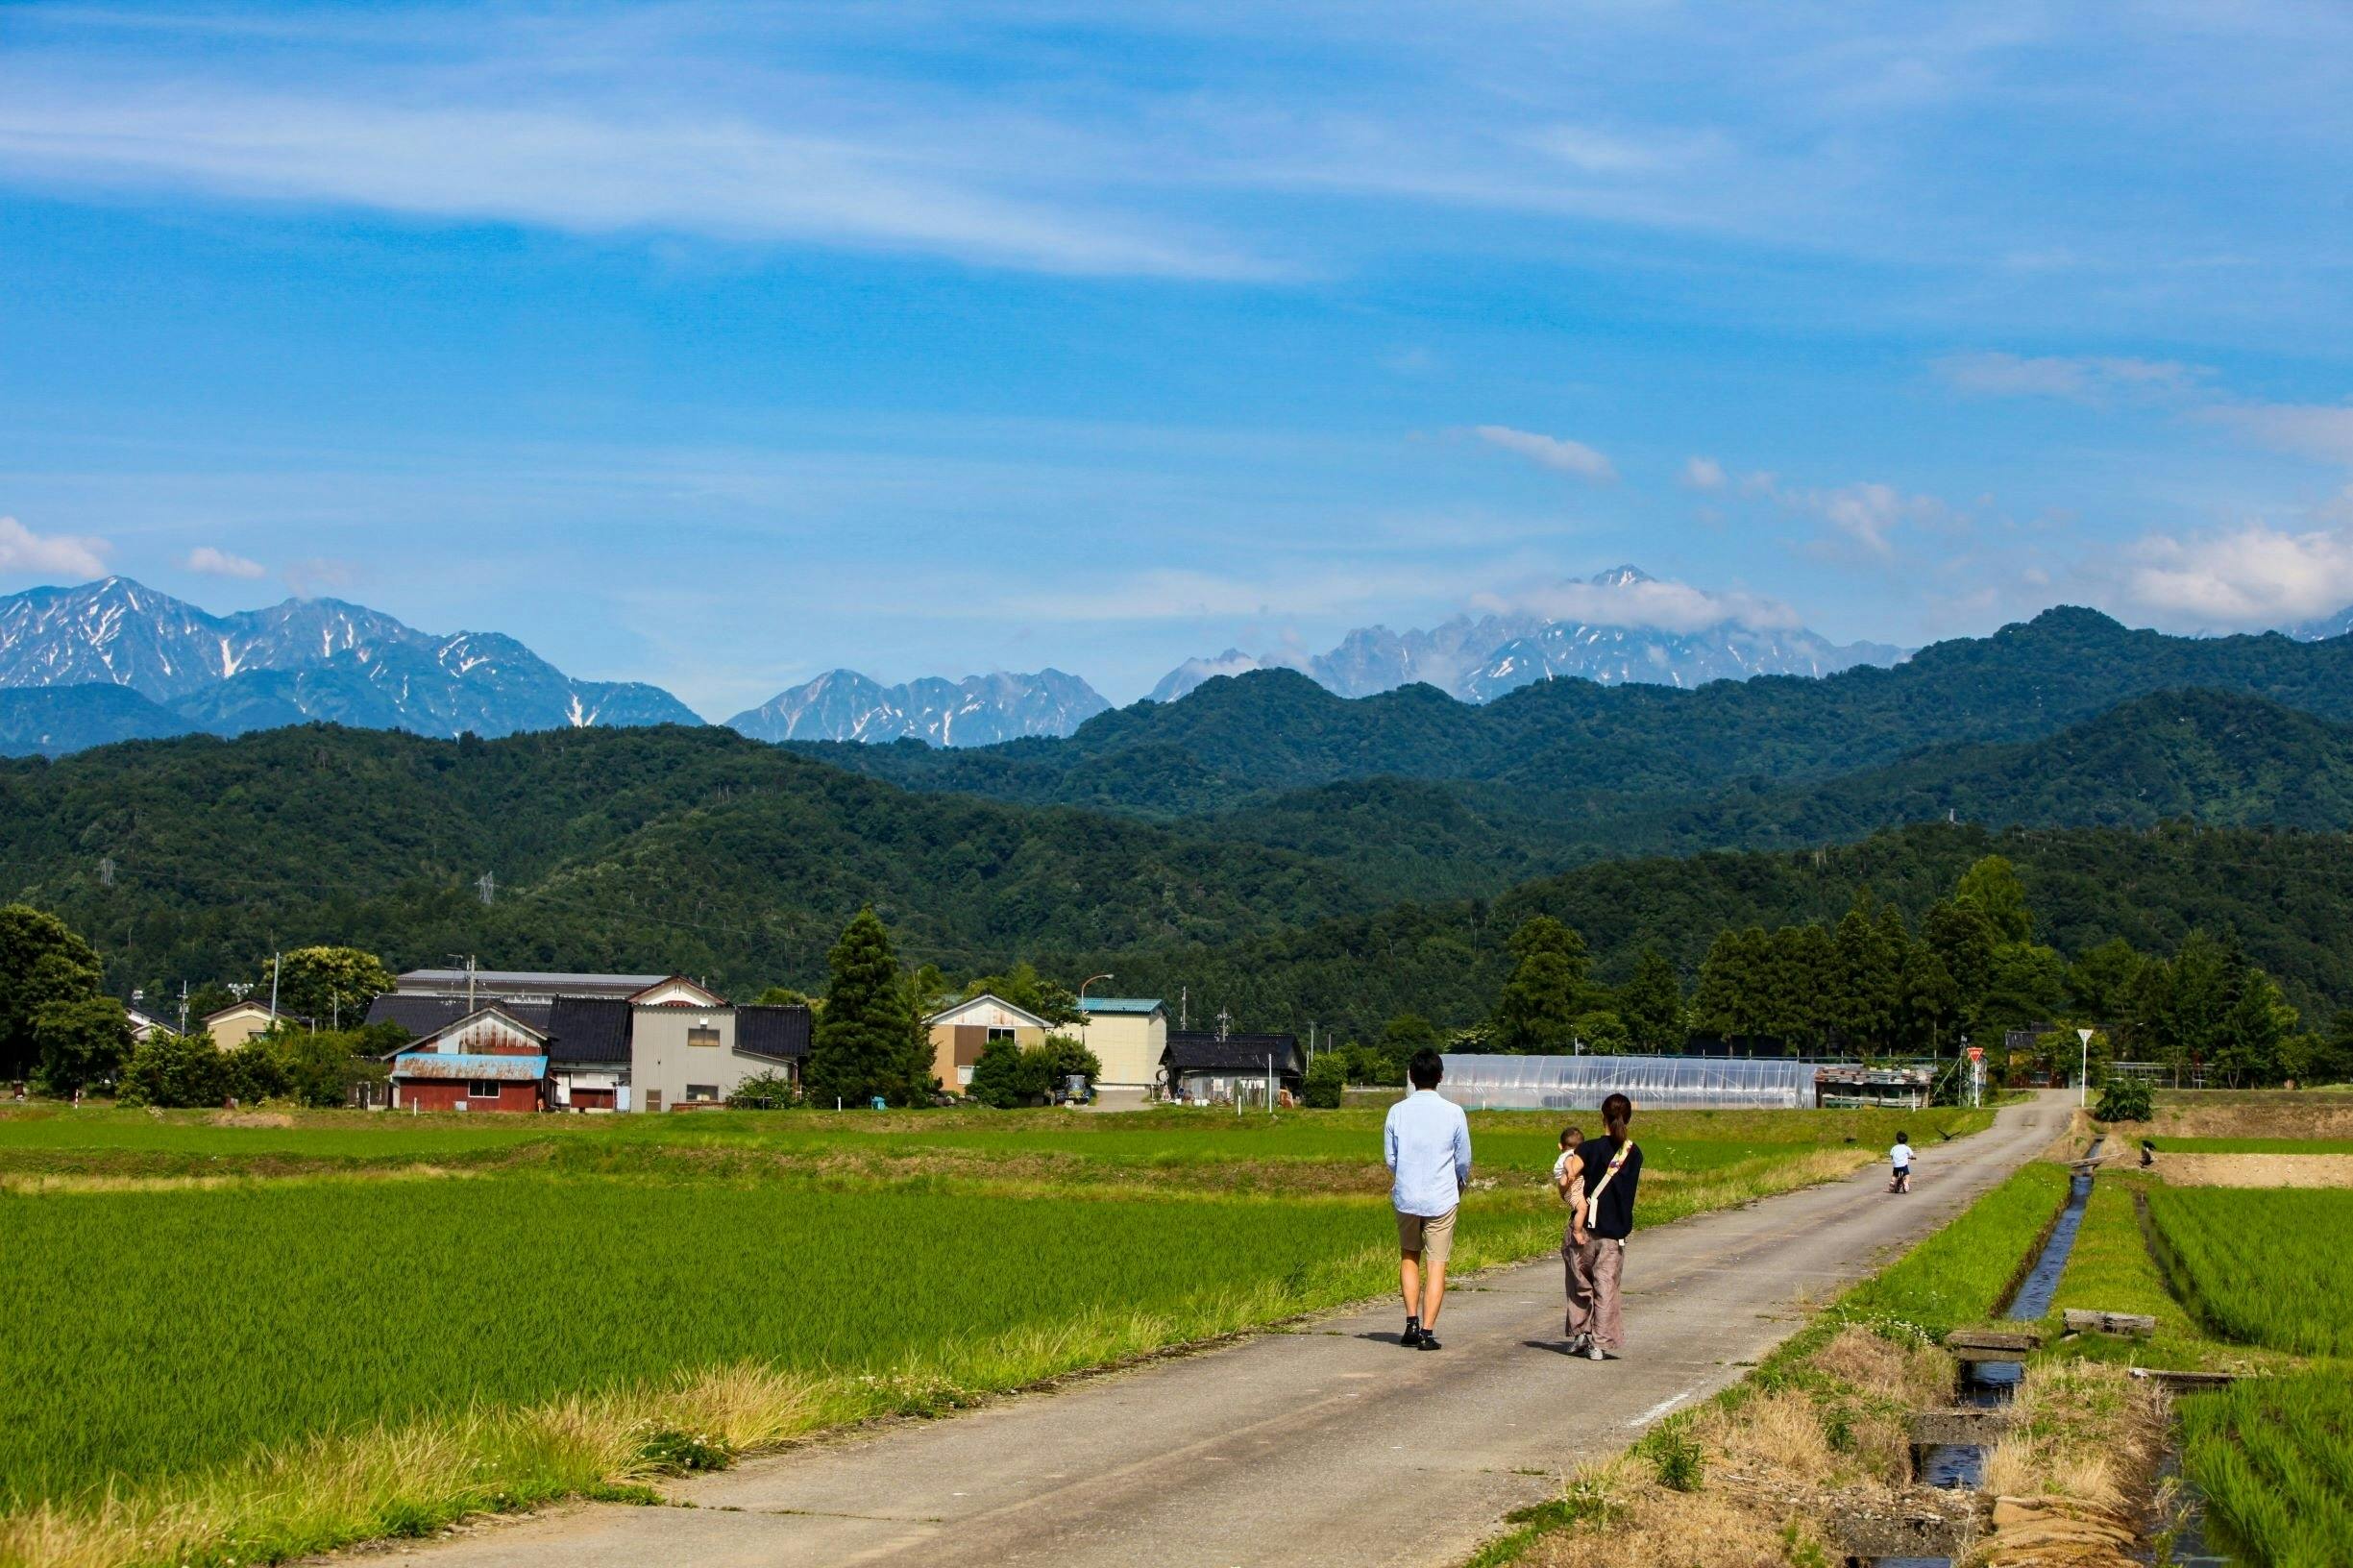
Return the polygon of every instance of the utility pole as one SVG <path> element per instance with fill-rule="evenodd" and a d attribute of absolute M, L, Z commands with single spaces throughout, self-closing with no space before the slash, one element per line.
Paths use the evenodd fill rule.
<path fill-rule="evenodd" d="M 1230 1032 L 1231 1016 L 1228 1010 L 1221 1008 L 1216 1019 L 1218 1026 L 1216 1038 L 1222 1041 L 1229 1038 Z"/>
<path fill-rule="evenodd" d="M 187 1032 L 187 1024 L 189 991 L 188 982 L 184 978 L 182 991 L 179 1000 L 180 1034 L 184 1037 Z"/>
<path fill-rule="evenodd" d="M 462 961 L 467 978 L 466 1002 L 469 1015 L 475 1010 L 475 999 L 476 986 L 475 977 L 477 963 L 475 955 L 469 954 L 457 954 L 453 952 L 447 955 L 453 960 Z"/>
<path fill-rule="evenodd" d="M 282 962 L 281 954 L 274 953 L 269 1016 L 274 1026 L 278 1017 L 279 1005 L 280 972 Z"/>
<path fill-rule="evenodd" d="M 1181 987 L 1180 995 L 1180 1032 L 1189 1032 L 1189 987 Z"/>

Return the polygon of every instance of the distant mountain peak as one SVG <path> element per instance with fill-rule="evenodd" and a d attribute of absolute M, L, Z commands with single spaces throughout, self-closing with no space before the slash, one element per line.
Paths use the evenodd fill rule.
<path fill-rule="evenodd" d="M 937 747 L 979 746 L 1034 736 L 1064 737 L 1110 705 L 1087 681 L 1049 666 L 1033 674 L 1000 672 L 967 676 L 957 682 L 934 676 L 888 687 L 858 672 L 837 667 L 728 720 L 728 726 L 753 738 L 769 741 L 846 741 L 885 743 L 913 737 Z"/>
<path fill-rule="evenodd" d="M 127 687 L 162 710 L 140 720 L 150 734 L 169 723 L 226 734 L 315 719 L 451 737 L 467 729 L 485 735 L 582 725 L 701 722 L 672 696 L 645 684 L 576 681 L 505 634 L 470 632 L 436 637 L 365 606 L 331 599 L 291 599 L 264 608 L 216 616 L 127 577 L 110 576 L 69 588 L 38 588 L 0 599 L 0 688 Z M 126 723 L 120 703 L 104 707 L 110 723 Z M 52 708 L 63 714 L 72 704 L 62 697 Z"/>
<path fill-rule="evenodd" d="M 1462 614 L 1429 629 L 1396 632 L 1382 625 L 1352 629 L 1327 653 L 1307 657 L 1288 651 L 1255 656 L 1232 648 L 1213 659 L 1190 658 L 1164 677 L 1151 694 L 1155 700 L 1173 701 L 1214 676 L 1280 666 L 1300 671 L 1342 697 L 1360 697 L 1424 682 L 1465 701 L 1485 702 L 1533 681 L 1564 678 L 1688 686 L 1765 674 L 1826 675 L 1860 664 L 1891 665 L 1906 656 L 1901 649 L 1867 643 L 1837 645 L 1803 627 L 1786 625 L 1786 612 L 1738 596 L 1717 596 L 1661 579 L 1631 564 L 1622 564 L 1533 596 L 1526 607 L 1501 608 L 1475 619 Z"/>

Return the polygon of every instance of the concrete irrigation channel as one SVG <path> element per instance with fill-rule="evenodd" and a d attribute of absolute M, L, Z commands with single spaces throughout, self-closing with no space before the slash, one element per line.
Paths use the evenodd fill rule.
<path fill-rule="evenodd" d="M 1448 1298 L 1442 1353 L 1401 1352 L 1395 1303 L 1385 1301 L 1216 1349 L 1003 1400 L 952 1418 L 863 1430 L 666 1488 L 674 1507 L 582 1505 L 523 1519 L 490 1521 L 442 1540 L 397 1549 L 413 1560 L 456 1568 L 618 1568 L 648 1563 L 797 1565 L 956 1561 L 1086 1568 L 1232 1568 L 1232 1564 L 1392 1564 L 1442 1568 L 1464 1560 L 1511 1510 L 1553 1497 L 1571 1467 L 1620 1453 L 1653 1422 L 1725 1388 L 1803 1324 L 1807 1306 L 1825 1301 L 1935 1230 L 2063 1135 L 2073 1096 L 2052 1092 L 2000 1111 L 1991 1130 L 1944 1145 L 1910 1197 L 1891 1200 L 1879 1170 L 1636 1234 L 1627 1263 L 1628 1359 L 1597 1364 L 1562 1355 L 1560 1264 L 1553 1259 L 1492 1271 Z"/>

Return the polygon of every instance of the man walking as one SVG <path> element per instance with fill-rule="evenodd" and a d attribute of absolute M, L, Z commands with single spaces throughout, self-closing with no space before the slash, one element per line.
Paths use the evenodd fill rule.
<path fill-rule="evenodd" d="M 1441 1348 L 1434 1331 L 1441 1309 L 1458 1205 L 1472 1167 L 1471 1141 L 1463 1110 L 1434 1092 L 1444 1073 L 1439 1053 L 1425 1047 L 1414 1055 L 1408 1069 L 1412 1091 L 1389 1110 L 1385 1126 L 1385 1160 L 1393 1174 L 1392 1204 L 1396 1213 L 1401 1255 L 1401 1283 L 1408 1322 L 1401 1342 L 1406 1348 L 1432 1351 Z"/>
<path fill-rule="evenodd" d="M 1566 1326 L 1571 1354 L 1598 1361 L 1617 1357 L 1623 1347 L 1620 1286 L 1625 1243 L 1633 1227 L 1633 1204 L 1643 1157 L 1630 1138 L 1631 1103 L 1623 1093 L 1611 1093 L 1603 1103 L 1605 1137 L 1582 1142 L 1569 1172 L 1567 1194 L 1573 1211 L 1562 1249 L 1567 1298 Z"/>

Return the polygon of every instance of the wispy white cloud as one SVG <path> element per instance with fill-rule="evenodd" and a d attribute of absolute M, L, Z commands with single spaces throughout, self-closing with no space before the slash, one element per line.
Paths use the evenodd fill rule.
<path fill-rule="evenodd" d="M 112 548 L 105 539 L 87 536 L 37 534 L 12 516 L 0 516 L 0 573 L 50 575 L 79 579 L 100 576 L 106 573 L 104 557 Z"/>
<path fill-rule="evenodd" d="M 1690 633 L 1730 623 L 1753 629 L 1793 628 L 1802 623 L 1794 608 L 1778 600 L 1742 593 L 1709 591 L 1679 581 L 1647 577 L 1626 579 L 1606 576 L 1600 581 L 1567 581 L 1515 591 L 1477 596 L 1474 607 L 1497 613 L 1533 615 L 1556 621 Z"/>
<path fill-rule="evenodd" d="M 2303 405 L 2252 404 L 2226 405 L 2208 410 L 2207 417 L 2271 450 L 2334 463 L 2353 465 L 2353 404 Z"/>
<path fill-rule="evenodd" d="M 736 112 L 551 94 L 540 102 L 419 100 L 406 95 L 309 95 L 298 91 L 90 81 L 54 85 L 26 69 L 0 72 L 0 164 L 77 185 L 142 188 L 269 201 L 329 203 L 444 219 L 515 222 L 591 233 L 674 232 L 743 242 L 802 241 L 949 254 L 979 261 L 1055 272 L 1215 278 L 1271 277 L 1281 269 L 1213 243 L 1191 244 L 1174 225 L 1154 226 L 1065 201 L 1028 198 L 971 169 L 949 149 L 901 145 L 851 134 L 774 127 Z"/>
<path fill-rule="evenodd" d="M 1681 472 L 1680 480 L 1687 488 L 1711 492 L 1723 489 L 1728 483 L 1728 477 L 1721 463 L 1714 457 L 1695 455 L 1687 459 Z"/>
<path fill-rule="evenodd" d="M 1486 443 L 1552 469 L 1600 483 L 1616 479 L 1616 469 L 1606 454 L 1578 440 L 1521 430 L 1507 427 L 1490 425 L 1476 427 L 1473 433 Z"/>
<path fill-rule="evenodd" d="M 1935 371 L 1954 389 L 1980 396 L 2046 397 L 2096 404 L 2125 398 L 2178 396 L 2195 391 L 2212 375 L 2208 369 L 2176 361 L 2117 356 L 2022 356 L 1998 351 L 1948 356 L 1934 362 Z"/>
<path fill-rule="evenodd" d="M 187 552 L 181 562 L 184 569 L 200 574 L 243 579 L 257 579 L 267 576 L 267 569 L 257 561 L 208 545 L 196 547 Z"/>
<path fill-rule="evenodd" d="M 307 598 L 339 593 L 354 586 L 360 578 L 360 569 L 352 562 L 333 558 L 314 557 L 288 564 L 282 575 L 289 588 L 298 596 Z"/>

